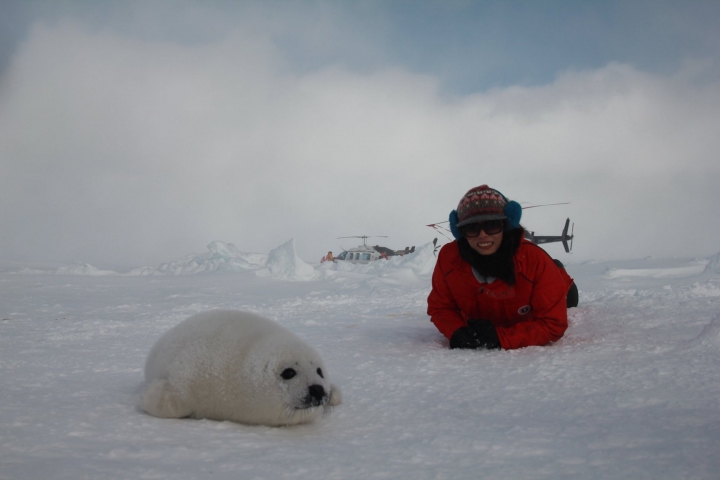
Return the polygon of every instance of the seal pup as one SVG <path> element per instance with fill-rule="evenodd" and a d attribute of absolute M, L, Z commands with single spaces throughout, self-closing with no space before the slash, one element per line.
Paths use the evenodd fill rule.
<path fill-rule="evenodd" d="M 275 322 L 252 313 L 237 311 L 215 310 L 192 316 L 169 330 L 155 343 L 148 356 L 145 366 L 145 386 L 142 396 L 142 408 L 151 415 L 164 418 L 203 418 L 273 426 L 292 425 L 310 422 L 322 415 L 328 408 L 340 404 L 341 396 L 339 389 L 329 382 L 328 372 L 319 354 L 296 335 Z"/>

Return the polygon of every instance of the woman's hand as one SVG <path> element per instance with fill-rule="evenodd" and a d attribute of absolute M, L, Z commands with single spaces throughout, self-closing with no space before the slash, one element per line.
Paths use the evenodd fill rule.
<path fill-rule="evenodd" d="M 450 340 L 450 348 L 475 349 L 481 348 L 492 349 L 499 349 L 500 345 L 497 333 L 491 322 L 487 320 L 483 320 L 469 319 L 467 327 L 460 327 L 454 332 Z"/>

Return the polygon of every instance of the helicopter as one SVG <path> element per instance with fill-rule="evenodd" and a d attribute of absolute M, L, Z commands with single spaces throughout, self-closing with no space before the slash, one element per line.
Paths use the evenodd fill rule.
<path fill-rule="evenodd" d="M 407 247 L 403 250 L 395 250 L 377 245 L 371 246 L 367 246 L 367 239 L 372 237 L 364 235 L 358 236 L 337 237 L 340 239 L 345 238 L 362 238 L 363 244 L 357 247 L 352 248 L 348 250 L 343 249 L 343 252 L 333 258 L 337 260 L 347 261 L 356 264 L 365 264 L 374 261 L 393 256 L 401 256 L 415 252 L 415 246 Z M 380 238 L 389 238 L 386 236 L 374 236 Z"/>

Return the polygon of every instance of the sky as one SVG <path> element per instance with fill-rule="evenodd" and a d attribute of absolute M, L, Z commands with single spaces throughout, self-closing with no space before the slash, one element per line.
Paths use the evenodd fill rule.
<path fill-rule="evenodd" d="M 308 261 L 357 245 L 354 235 L 388 236 L 367 241 L 395 248 L 448 240 L 425 225 L 445 220 L 467 189 L 486 183 L 525 206 L 565 202 L 570 204 L 526 210 L 521 223 L 538 234 L 559 234 L 567 217 L 575 223 L 573 255 L 566 255 L 558 244 L 546 249 L 562 261 L 709 256 L 720 251 L 720 226 L 715 207 L 720 204 L 720 58 L 720 3 L 707 1 L 511 2 L 434 1 L 294 2 L 166 1 L 121 2 L 0 0 L 0 262 L 89 263 L 100 266 L 152 266 L 204 251 L 211 241 L 233 242 L 241 251 L 265 253 L 294 237 L 299 256 Z"/>

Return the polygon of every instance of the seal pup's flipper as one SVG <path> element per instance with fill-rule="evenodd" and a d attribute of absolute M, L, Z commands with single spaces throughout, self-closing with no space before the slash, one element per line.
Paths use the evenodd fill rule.
<path fill-rule="evenodd" d="M 142 405 L 144 410 L 151 415 L 163 418 L 184 418 L 192 415 L 192 409 L 186 406 L 184 402 L 166 379 L 154 380 L 147 385 L 142 395 Z"/>

